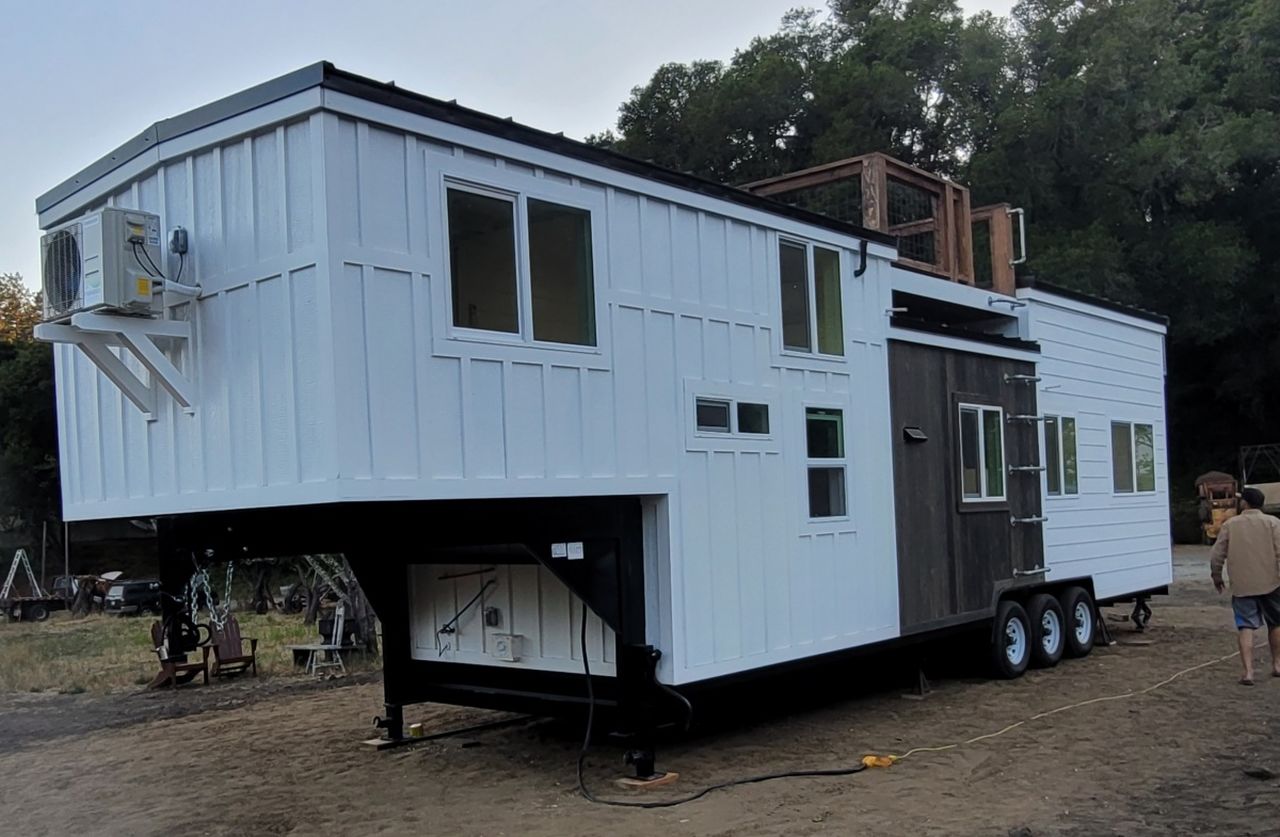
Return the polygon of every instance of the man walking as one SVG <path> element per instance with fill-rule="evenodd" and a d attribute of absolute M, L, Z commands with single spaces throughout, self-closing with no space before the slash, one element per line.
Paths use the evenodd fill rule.
<path fill-rule="evenodd" d="M 1265 497 L 1260 490 L 1248 486 L 1241 494 L 1244 511 L 1224 523 L 1211 553 L 1211 573 L 1215 588 L 1220 594 L 1225 588 L 1222 574 L 1225 563 L 1229 579 L 1243 671 L 1240 684 L 1250 686 L 1254 683 L 1253 658 L 1254 630 L 1268 628 L 1273 676 L 1280 677 L 1280 520 L 1262 513 Z"/>

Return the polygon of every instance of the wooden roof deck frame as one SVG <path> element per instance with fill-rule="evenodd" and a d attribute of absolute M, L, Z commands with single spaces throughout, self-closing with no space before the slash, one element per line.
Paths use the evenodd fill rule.
<path fill-rule="evenodd" d="M 972 225 L 978 223 L 989 224 L 991 247 L 991 289 L 999 294 L 1014 295 L 1015 289 L 1012 230 L 1008 204 L 997 204 L 972 209 L 969 188 L 880 152 L 874 152 L 744 184 L 742 188 L 761 196 L 776 197 L 856 178 L 861 181 L 861 217 L 840 219 L 891 235 L 902 237 L 928 232 L 933 232 L 935 260 L 930 262 L 899 255 L 898 263 L 962 284 L 975 285 Z M 932 216 L 903 223 L 890 223 L 888 185 L 892 179 L 929 194 L 933 207 Z"/>

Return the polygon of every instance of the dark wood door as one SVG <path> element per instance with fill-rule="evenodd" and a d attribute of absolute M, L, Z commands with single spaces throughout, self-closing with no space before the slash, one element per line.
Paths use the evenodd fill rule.
<path fill-rule="evenodd" d="M 1012 417 L 1036 415 L 1035 386 L 1026 379 L 1036 371 L 1030 363 L 895 341 L 890 344 L 889 355 L 901 626 L 905 634 L 991 613 L 997 591 L 1043 566 L 1043 538 L 1040 524 L 1013 520 L 1040 517 L 1040 479 L 1037 471 L 1010 470 L 1011 466 L 1037 466 L 1039 423 Z M 993 484 L 998 472 L 1003 483 L 997 499 L 965 498 L 975 490 L 962 476 L 961 409 L 980 416 L 990 414 L 990 432 L 1002 434 L 1001 466 L 989 468 Z M 998 423 L 992 411 L 1000 410 Z"/>

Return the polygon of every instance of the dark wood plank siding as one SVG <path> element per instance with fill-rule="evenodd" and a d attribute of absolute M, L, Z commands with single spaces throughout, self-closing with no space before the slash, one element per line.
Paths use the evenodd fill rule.
<path fill-rule="evenodd" d="M 1005 473 L 1006 501 L 978 504 L 961 503 L 957 404 L 969 402 L 1001 406 L 1006 416 L 1036 414 L 1034 385 L 1006 381 L 1006 375 L 1034 375 L 1034 364 L 895 341 L 890 344 L 889 353 L 901 626 L 905 634 L 958 617 L 989 614 L 996 589 L 1014 580 L 1014 572 L 1043 566 L 1043 538 L 1039 525 L 1012 526 L 1009 518 L 1040 516 L 1040 482 L 1038 473 Z M 1034 422 L 1005 422 L 1005 465 L 1038 465 L 1040 426 Z M 917 427 L 929 438 L 924 442 L 906 442 L 904 428 Z"/>

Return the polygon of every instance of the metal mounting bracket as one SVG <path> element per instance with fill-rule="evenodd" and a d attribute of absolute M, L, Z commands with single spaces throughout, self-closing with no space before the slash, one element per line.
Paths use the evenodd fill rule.
<path fill-rule="evenodd" d="M 1010 522 L 1011 526 L 1034 524 L 1041 524 L 1047 521 L 1048 517 L 1044 516 L 1020 517 L 1010 515 Z"/>
<path fill-rule="evenodd" d="M 117 388 L 140 410 L 147 421 L 155 421 L 155 392 L 153 384 L 158 384 L 188 413 L 194 413 L 195 389 L 190 379 L 176 367 L 156 341 L 191 341 L 192 327 L 187 321 L 164 320 L 90 312 L 82 312 L 72 316 L 70 323 L 42 323 L 35 327 L 35 338 L 46 342 L 70 344 L 78 347 Z M 127 350 L 148 370 L 152 386 L 144 382 L 128 367 L 116 352 L 116 348 Z"/>

